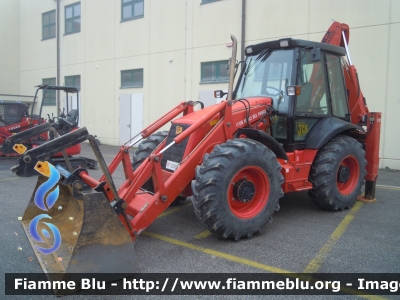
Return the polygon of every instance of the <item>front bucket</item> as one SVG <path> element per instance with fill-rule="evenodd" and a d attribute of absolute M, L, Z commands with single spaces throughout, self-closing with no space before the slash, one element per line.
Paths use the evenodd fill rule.
<path fill-rule="evenodd" d="M 130 235 L 111 206 L 104 194 L 93 190 L 78 180 L 71 184 L 60 181 L 57 185 L 59 189 L 59 195 L 55 203 L 49 210 L 45 211 L 39 208 L 34 200 L 37 191 L 49 178 L 39 174 L 37 185 L 22 219 L 22 224 L 29 241 L 42 268 L 49 280 L 55 280 L 51 276 L 58 273 L 56 280 L 60 280 L 60 275 L 64 274 L 70 278 L 74 278 L 72 273 L 132 273 L 134 268 L 133 262 L 134 254 L 134 245 Z M 57 250 L 49 254 L 43 254 L 47 251 L 57 244 L 61 244 Z M 39 242 L 34 238 L 38 233 L 43 242 Z M 86 189 L 79 190 L 75 187 L 86 186 Z M 48 203 L 52 191 L 46 195 Z M 119 279 L 111 277 L 109 281 Z M 34 221 L 39 218 L 37 225 Z M 60 236 L 60 242 L 56 236 Z M 114 274 L 118 278 L 118 274 Z"/>

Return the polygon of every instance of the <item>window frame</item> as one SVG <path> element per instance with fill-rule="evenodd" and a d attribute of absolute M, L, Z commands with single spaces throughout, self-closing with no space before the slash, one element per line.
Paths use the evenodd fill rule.
<path fill-rule="evenodd" d="M 229 60 L 220 60 L 218 61 L 213 61 L 205 62 L 201 62 L 200 71 L 200 84 L 205 84 L 220 83 L 224 83 L 229 82 L 229 73 L 227 70 L 227 78 L 222 80 L 221 81 L 220 76 L 219 67 L 222 65 L 226 66 L 228 64 Z M 204 72 L 203 67 L 207 65 L 214 65 L 215 67 L 215 80 L 204 80 Z"/>
<path fill-rule="evenodd" d="M 56 37 L 56 10 L 52 10 L 44 13 L 42 13 L 42 40 L 46 40 L 51 39 Z M 54 23 L 50 23 L 50 19 L 51 19 L 49 16 L 49 24 L 44 25 L 44 17 L 48 15 L 51 16 L 49 15 L 54 14 Z M 46 37 L 44 35 L 45 28 L 49 28 L 49 35 L 50 36 Z M 54 36 L 51 36 L 50 33 L 50 28 L 53 27 L 54 25 Z"/>
<path fill-rule="evenodd" d="M 348 101 L 347 97 L 347 93 L 345 81 L 343 73 L 342 61 L 340 57 L 336 55 L 328 53 L 324 53 L 324 56 L 326 64 L 326 77 L 328 84 L 329 93 L 331 109 L 331 113 L 334 117 L 348 121 L 350 121 L 350 110 Z M 333 71 L 339 73 L 334 78 L 332 70 L 333 66 L 337 69 Z M 335 59 L 337 63 L 330 66 L 330 62 L 334 61 L 329 59 Z M 336 90 L 332 90 L 337 83 Z M 341 110 L 343 114 L 338 114 Z M 334 83 L 336 77 L 337 81 Z"/>
<path fill-rule="evenodd" d="M 312 65 L 312 69 L 308 75 L 309 76 L 308 81 L 313 74 L 313 71 L 316 64 L 320 64 L 319 68 L 322 71 L 323 81 L 320 83 L 323 84 L 323 90 L 324 92 L 318 101 L 321 103 L 321 101 L 325 101 L 326 107 L 326 112 L 318 113 L 313 112 L 314 116 L 312 117 L 328 117 L 332 116 L 331 103 L 330 92 L 328 84 L 328 76 L 326 68 L 326 63 L 325 56 L 321 55 L 320 61 L 312 61 L 312 55 L 310 49 L 299 49 L 299 54 L 298 73 L 297 71 L 298 78 L 296 79 L 297 85 L 301 86 L 305 83 L 300 80 L 300 76 L 304 76 L 303 69 L 305 65 Z M 302 116 L 305 112 L 303 106 L 303 110 L 299 110 L 299 100 L 301 99 L 300 95 L 296 96 L 295 105 L 295 111 L 294 111 L 296 115 Z M 310 62 L 308 63 L 303 63 L 303 58 L 302 53 L 306 53 Z M 306 103 L 309 107 L 311 109 L 313 105 L 310 98 Z M 310 94 L 311 98 L 313 96 Z"/>
<path fill-rule="evenodd" d="M 43 107 L 44 106 L 56 106 L 57 104 L 57 100 L 56 91 L 54 90 L 47 90 L 46 92 L 46 96 L 44 99 L 42 94 Z M 56 77 L 51 77 L 53 78 L 44 78 L 42 79 L 42 83 L 46 85 L 56 85 Z M 53 100 L 54 98 L 54 101 L 50 101 Z M 44 90 L 43 91 L 44 93 Z M 55 103 L 52 103 L 53 102 Z"/>
<path fill-rule="evenodd" d="M 219 1 L 221 0 L 201 0 L 201 4 L 200 2 L 201 5 L 210 3 Z"/>
<path fill-rule="evenodd" d="M 121 22 L 123 22 L 137 19 L 145 17 L 144 16 L 144 0 L 121 0 Z M 135 16 L 134 13 L 134 5 L 138 3 L 142 3 L 143 7 L 143 11 L 142 15 Z M 131 17 L 129 18 L 123 18 L 123 14 L 124 8 L 125 7 L 127 6 L 131 6 Z M 124 4 L 124 1 L 128 1 L 126 2 Z"/>
<path fill-rule="evenodd" d="M 64 7 L 64 16 L 65 20 L 64 24 L 65 28 L 64 29 L 64 33 L 65 35 L 77 33 L 81 31 L 81 13 L 82 15 L 81 8 L 81 2 L 78 2 L 71 4 Z M 74 16 L 74 7 L 76 6 L 79 5 L 80 7 L 80 9 L 79 16 Z M 74 30 L 74 24 L 75 20 L 78 20 L 79 18 L 79 30 Z M 67 10 L 68 8 L 72 8 L 72 16 L 71 18 L 67 18 Z M 67 24 L 68 22 L 72 22 L 72 30 L 68 32 L 67 31 Z"/>
<path fill-rule="evenodd" d="M 81 76 L 79 75 L 72 75 L 68 76 L 65 76 L 64 78 L 65 86 L 69 86 L 77 88 L 80 92 L 81 88 Z M 73 85 L 75 84 L 69 85 L 67 84 L 67 80 L 72 80 L 73 84 L 74 83 L 76 78 L 79 78 L 79 86 Z"/>
<path fill-rule="evenodd" d="M 139 68 L 137 69 L 121 70 L 121 84 L 120 88 L 124 89 L 127 88 L 143 88 L 144 84 L 144 70 L 143 68 Z M 128 85 L 124 85 L 123 76 L 124 73 L 130 73 L 131 78 L 130 83 L 132 84 Z M 139 72 L 141 73 L 142 79 L 140 84 L 135 84 L 134 78 L 134 74 Z"/>

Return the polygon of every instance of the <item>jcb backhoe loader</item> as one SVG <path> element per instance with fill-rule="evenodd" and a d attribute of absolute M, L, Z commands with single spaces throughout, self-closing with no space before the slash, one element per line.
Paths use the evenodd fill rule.
<path fill-rule="evenodd" d="M 378 157 L 381 114 L 369 112 L 347 49 L 349 30 L 347 25 L 334 22 L 321 43 L 287 38 L 249 46 L 244 50 L 247 57 L 235 88 L 233 86 L 236 61 L 236 40 L 232 35 L 233 49 L 229 69 L 230 74 L 227 100 L 212 106 L 193 110 L 198 102 L 182 102 L 121 147 L 108 168 L 92 135 L 84 127 L 23 153 L 13 171 L 24 177 L 35 168 L 45 174 L 43 160 L 50 155 L 88 139 L 104 174 L 96 181 L 84 168 L 68 172 L 58 167 L 60 178 L 56 183 L 60 192 L 56 204 L 47 210 L 48 222 L 60 229 L 60 247 L 50 255 L 36 254 L 44 272 L 133 272 L 132 262 L 133 252 L 132 241 L 179 197 L 191 197 L 196 215 L 210 231 L 223 238 L 241 239 L 260 232 L 279 207 L 279 199 L 285 193 L 308 190 L 310 198 L 319 206 L 328 210 L 341 210 L 351 207 L 356 200 L 373 201 L 375 197 L 375 186 L 378 173 Z M 53 236 L 39 233 L 47 226 L 42 222 L 34 223 L 41 239 L 33 239 L 29 233 L 32 220 L 44 211 L 38 208 L 38 191 L 48 180 L 40 175 L 37 186 L 23 217 L 22 222 L 32 247 L 51 247 L 57 242 Z M 120 163 L 124 167 L 125 181 L 116 189 L 112 175 Z M 166 138 L 151 138 L 154 133 L 170 121 L 172 124 Z M 134 171 L 128 149 L 143 139 L 133 158 Z M 365 194 L 360 196 L 363 180 L 366 181 Z M 150 140 L 154 141 L 148 150 L 143 151 Z"/>

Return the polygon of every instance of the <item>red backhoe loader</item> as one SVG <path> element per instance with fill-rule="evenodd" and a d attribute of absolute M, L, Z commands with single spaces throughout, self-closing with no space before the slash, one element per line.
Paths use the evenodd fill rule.
<path fill-rule="evenodd" d="M 133 273 L 133 240 L 179 197 L 191 197 L 195 213 L 200 221 L 212 232 L 222 238 L 250 238 L 261 230 L 279 207 L 279 199 L 286 193 L 308 190 L 310 198 L 321 208 L 329 210 L 341 210 L 352 207 L 356 200 L 371 201 L 375 200 L 375 188 L 378 172 L 381 113 L 369 111 L 360 87 L 356 70 L 351 62 L 347 46 L 349 39 L 349 26 L 334 22 L 320 43 L 288 38 L 248 46 L 245 50 L 246 59 L 235 88 L 233 86 L 236 63 L 236 40 L 232 35 L 233 49 L 229 69 L 230 75 L 227 100 L 206 108 L 194 109 L 198 102 L 182 102 L 123 145 L 108 168 L 93 137 L 83 127 L 23 153 L 13 170 L 19 176 L 27 176 L 35 167 L 40 169 L 42 163 L 48 156 L 88 139 L 104 174 L 96 181 L 84 168 L 68 172 L 58 167 L 61 177 L 57 184 L 60 190 L 57 202 L 47 213 L 51 218 L 48 222 L 60 229 L 61 245 L 52 255 L 36 254 L 45 273 L 114 272 Z M 37 186 L 23 217 L 22 224 L 27 232 L 31 219 L 43 212 L 34 204 L 34 195 L 46 180 L 46 176 L 39 176 Z M 123 166 L 125 180 L 117 189 L 112 177 L 119 164 Z M 33 248 L 42 245 L 50 247 L 56 242 L 52 236 L 42 236 L 43 243 L 39 243 L 27 234 Z M 170 121 L 172 125 L 165 139 L 157 131 Z M 128 150 L 143 139 L 131 162 Z M 46 225 L 40 222 L 37 229 L 39 233 Z M 365 193 L 361 196 L 361 188 L 365 179 Z M 222 96 L 223 91 L 216 91 L 216 95 Z"/>

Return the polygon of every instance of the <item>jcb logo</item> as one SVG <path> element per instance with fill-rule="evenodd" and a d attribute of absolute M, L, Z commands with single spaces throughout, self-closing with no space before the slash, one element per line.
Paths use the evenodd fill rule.
<path fill-rule="evenodd" d="M 177 135 L 181 133 L 182 133 L 183 129 L 181 126 L 176 126 L 176 130 L 175 134 Z"/>
<path fill-rule="evenodd" d="M 297 136 L 302 136 L 306 134 L 307 134 L 308 130 L 309 130 L 308 125 L 309 124 L 305 123 L 296 122 L 297 132 Z"/>

